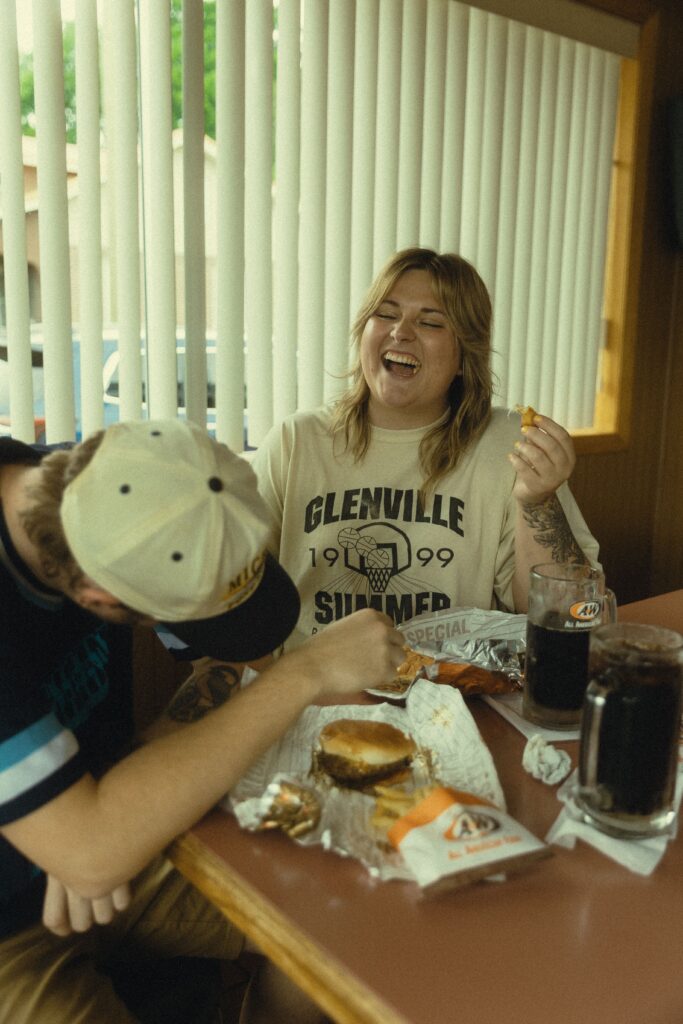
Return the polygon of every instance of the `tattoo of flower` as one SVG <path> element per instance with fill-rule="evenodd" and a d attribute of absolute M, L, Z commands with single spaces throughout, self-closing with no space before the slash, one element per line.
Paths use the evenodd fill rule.
<path fill-rule="evenodd" d="M 213 665 L 207 668 L 199 670 L 192 674 L 180 688 L 168 707 L 168 716 L 175 721 L 188 723 L 196 721 L 225 702 L 239 686 L 240 674 L 230 665 Z"/>
<path fill-rule="evenodd" d="M 551 550 L 552 560 L 556 562 L 572 562 L 578 564 L 587 564 L 588 560 L 574 538 L 559 500 L 555 494 L 541 504 L 524 504 L 521 509 L 525 521 L 534 532 L 534 538 L 541 546 Z"/>

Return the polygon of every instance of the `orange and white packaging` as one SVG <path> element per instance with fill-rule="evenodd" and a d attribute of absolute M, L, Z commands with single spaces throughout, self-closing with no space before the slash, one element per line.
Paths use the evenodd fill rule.
<path fill-rule="evenodd" d="M 389 828 L 387 835 L 390 843 L 401 855 L 405 863 L 425 893 L 464 885 L 487 876 L 519 870 L 533 860 L 549 855 L 550 848 L 508 815 L 486 800 L 471 794 L 438 785 Z"/>

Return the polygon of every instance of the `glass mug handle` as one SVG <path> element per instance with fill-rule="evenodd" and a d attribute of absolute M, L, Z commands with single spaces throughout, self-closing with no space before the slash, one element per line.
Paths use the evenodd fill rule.
<path fill-rule="evenodd" d="M 609 588 L 605 588 L 602 604 L 600 623 L 601 625 L 608 624 L 612 624 L 617 622 L 617 600 L 614 591 Z"/>
<path fill-rule="evenodd" d="M 597 774 L 599 750 L 599 742 L 602 718 L 606 702 L 607 689 L 593 680 L 590 684 L 583 704 L 581 734 L 580 759 L 580 790 L 597 791 Z"/>

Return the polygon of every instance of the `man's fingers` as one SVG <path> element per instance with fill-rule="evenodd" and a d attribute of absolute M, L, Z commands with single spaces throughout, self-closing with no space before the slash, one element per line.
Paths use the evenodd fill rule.
<path fill-rule="evenodd" d="M 129 906 L 131 899 L 131 890 L 128 883 L 124 883 L 115 889 L 111 895 L 114 908 L 117 912 L 124 910 Z"/>
<path fill-rule="evenodd" d="M 48 874 L 47 879 L 46 895 L 44 899 L 42 920 L 45 927 L 57 935 L 64 936 L 70 934 L 71 930 L 68 913 L 66 889 L 57 879 Z"/>
<path fill-rule="evenodd" d="M 80 896 L 72 891 L 67 889 L 67 896 L 69 917 L 72 929 L 77 932 L 87 932 L 94 923 L 93 903 L 95 902 Z"/>

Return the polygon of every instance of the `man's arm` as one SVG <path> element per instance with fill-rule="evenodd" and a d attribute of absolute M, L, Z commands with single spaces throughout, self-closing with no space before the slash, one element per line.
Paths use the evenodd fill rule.
<path fill-rule="evenodd" d="M 367 609 L 337 622 L 296 650 L 280 658 L 254 682 L 216 710 L 190 725 L 143 745 L 97 780 L 87 775 L 46 805 L 1 829 L 3 835 L 25 855 L 77 893 L 92 900 L 107 895 L 134 876 L 176 836 L 186 830 L 222 798 L 250 766 L 296 719 L 306 706 L 323 697 L 346 694 L 389 680 L 403 657 L 402 638 L 385 615 Z"/>
<path fill-rule="evenodd" d="M 197 721 L 208 713 L 223 705 L 235 693 L 239 690 L 244 665 L 221 662 L 208 658 L 204 658 L 192 663 L 193 667 L 191 674 L 179 687 L 161 716 L 143 730 L 140 739 L 144 742 L 166 735 L 180 727 Z"/>

